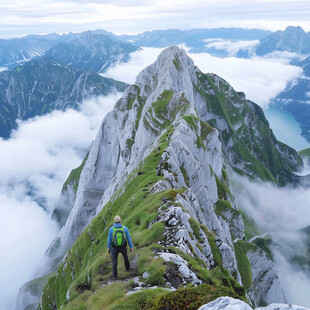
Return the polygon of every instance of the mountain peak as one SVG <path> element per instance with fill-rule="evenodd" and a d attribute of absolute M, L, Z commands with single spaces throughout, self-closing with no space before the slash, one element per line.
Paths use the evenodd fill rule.
<path fill-rule="evenodd" d="M 147 67 L 141 72 L 147 71 L 151 68 L 154 69 L 154 67 L 162 71 L 165 70 L 172 70 L 180 71 L 194 68 L 194 63 L 192 59 L 188 56 L 183 48 L 179 48 L 178 46 L 171 46 L 162 51 L 155 62 L 151 65 Z M 137 81 L 141 75 L 140 73 L 137 78 Z"/>
<path fill-rule="evenodd" d="M 162 51 L 155 62 L 140 72 L 136 79 L 136 84 L 141 85 L 148 85 L 153 91 L 155 88 L 155 95 L 159 96 L 165 89 L 169 89 L 175 92 L 186 91 L 189 97 L 191 97 L 193 91 L 192 84 L 196 82 L 196 73 L 197 69 L 194 64 L 193 60 L 186 54 L 185 50 L 176 46 L 172 46 Z"/>
<path fill-rule="evenodd" d="M 305 32 L 303 28 L 299 26 L 295 27 L 296 26 L 287 26 L 287 27 L 284 32 L 296 33 L 305 34 Z"/>

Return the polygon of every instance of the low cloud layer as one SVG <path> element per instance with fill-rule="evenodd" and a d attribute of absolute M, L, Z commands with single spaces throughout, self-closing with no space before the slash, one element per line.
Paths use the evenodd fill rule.
<path fill-rule="evenodd" d="M 284 90 L 289 80 L 298 77 L 302 74 L 302 69 L 288 64 L 290 55 L 283 54 L 279 55 L 277 59 L 271 58 L 256 57 L 249 59 L 241 59 L 233 57 L 223 58 L 215 57 L 205 53 L 188 53 L 202 72 L 209 73 L 215 73 L 226 80 L 238 91 L 242 91 L 246 94 L 247 98 L 265 108 L 268 104 L 270 99 L 274 97 L 283 90 Z M 163 49 L 155 48 L 143 48 L 143 50 L 132 53 L 129 63 L 117 65 L 106 72 L 105 76 L 120 80 L 129 83 L 134 83 L 136 75 L 145 67 L 155 61 L 157 57 Z"/>
<path fill-rule="evenodd" d="M 306 273 L 299 269 L 288 263 L 283 254 L 276 250 L 273 251 L 273 252 L 276 265 L 278 270 L 280 281 L 287 297 L 289 302 L 293 304 L 302 305 L 300 306 L 310 307 L 310 299 L 309 295 L 310 287 L 310 281 L 309 277 Z"/>
<path fill-rule="evenodd" d="M 129 84 L 133 84 L 135 82 L 136 78 L 140 71 L 141 71 L 147 66 L 151 64 L 156 60 L 158 56 L 164 49 L 162 48 L 155 48 L 143 47 L 143 49 L 130 54 L 129 62 L 125 63 L 120 63 L 117 65 L 108 69 L 108 71 L 101 75 L 118 80 L 125 82 Z"/>
<path fill-rule="evenodd" d="M 219 50 L 225 50 L 227 51 L 229 56 L 231 57 L 235 57 L 240 50 L 244 51 L 248 51 L 250 55 L 252 54 L 255 48 L 259 43 L 259 40 L 245 41 L 239 40 L 237 41 L 233 40 L 213 39 L 207 39 L 206 42 L 206 46 L 207 48 L 211 48 Z"/>
<path fill-rule="evenodd" d="M 0 164 L 0 217 L 1 221 L 0 230 L 0 309 L 13 309 L 19 287 L 36 276 L 35 272 L 46 249 L 58 231 L 58 227 L 50 218 L 50 213 L 59 197 L 62 186 L 71 170 L 80 164 L 97 132 L 100 124 L 106 113 L 111 110 L 114 104 L 120 95 L 116 95 L 89 100 L 83 103 L 79 111 L 69 110 L 65 112 L 57 111 L 42 117 L 37 117 L 24 122 L 20 122 L 17 130 L 13 132 L 12 137 L 8 140 L 0 140 L 1 159 Z"/>
<path fill-rule="evenodd" d="M 289 187 L 278 188 L 273 183 L 253 182 L 249 181 L 247 178 L 234 175 L 234 186 L 237 193 L 239 205 L 253 218 L 258 225 L 268 232 L 291 231 L 293 232 L 310 225 L 310 210 L 309 205 L 310 197 L 310 193 L 309 189 L 302 187 L 293 188 Z"/>
<path fill-rule="evenodd" d="M 310 193 L 309 189 L 301 187 L 293 188 L 289 187 L 279 188 L 270 183 L 254 182 L 245 177 L 233 175 L 234 192 L 237 198 L 238 204 L 245 212 L 262 230 L 270 234 L 275 242 L 282 246 L 272 248 L 274 256 L 274 261 L 279 274 L 281 284 L 288 299 L 289 303 L 310 307 L 310 298 L 309 294 L 310 288 L 310 284 L 309 275 L 300 266 L 292 264 L 290 260 L 295 254 L 300 255 L 305 252 L 307 247 L 305 243 L 304 235 L 297 231 L 310 225 L 310 210 L 309 205 L 310 197 Z"/>

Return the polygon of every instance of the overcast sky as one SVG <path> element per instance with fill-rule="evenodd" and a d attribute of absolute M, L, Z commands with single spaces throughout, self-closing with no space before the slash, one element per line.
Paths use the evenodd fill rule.
<path fill-rule="evenodd" d="M 126 33 L 139 33 L 147 30 L 177 28 L 181 29 L 227 27 L 260 28 L 274 30 L 284 30 L 288 25 L 299 26 L 310 32 L 310 5 L 309 0 L 219 0 L 97 0 L 86 1 L 79 0 L 0 0 L 0 38 L 14 37 L 32 33 L 69 32 L 75 32 L 100 28 L 119 34 Z"/>

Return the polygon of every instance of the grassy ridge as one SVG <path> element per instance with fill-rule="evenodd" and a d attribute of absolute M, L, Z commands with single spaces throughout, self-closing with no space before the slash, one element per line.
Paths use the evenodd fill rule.
<path fill-rule="evenodd" d="M 157 306 L 168 303 L 175 298 L 167 291 L 162 289 L 156 290 L 148 290 L 134 295 L 134 297 L 126 296 L 125 292 L 131 289 L 133 275 L 125 271 L 122 262 L 119 267 L 119 279 L 124 281 L 104 286 L 107 281 L 112 278 L 112 270 L 111 261 L 106 249 L 108 230 L 115 214 L 119 214 L 124 219 L 124 223 L 130 230 L 134 244 L 134 253 L 129 255 L 130 260 L 136 260 L 137 267 L 134 275 L 141 276 L 146 270 L 150 275 L 146 283 L 160 286 L 165 285 L 166 281 L 164 276 L 168 266 L 161 258 L 154 256 L 154 249 L 162 249 L 158 242 L 164 238 L 163 234 L 165 229 L 164 222 L 156 222 L 149 228 L 149 224 L 157 218 L 159 207 L 166 208 L 174 204 L 177 194 L 185 191 L 171 189 L 156 193 L 149 192 L 152 185 L 164 177 L 157 174 L 156 170 L 162 155 L 168 144 L 168 140 L 174 129 L 170 125 L 160 139 L 160 143 L 132 174 L 128 176 L 124 188 L 117 192 L 108 204 L 104 206 L 100 214 L 94 218 L 69 251 L 64 262 L 59 268 L 56 275 L 48 280 L 43 292 L 41 309 L 69 309 L 102 309 L 103 304 L 106 309 L 126 309 L 124 305 L 130 309 L 162 309 Z M 222 266 L 220 253 L 214 241 L 214 235 L 192 218 L 190 222 L 195 236 L 199 242 L 201 230 L 205 233 L 211 246 L 217 264 L 214 269 L 208 270 L 206 264 L 197 257 L 193 257 L 176 248 L 170 247 L 169 251 L 178 254 L 189 262 L 190 266 L 204 282 L 209 284 L 213 291 L 220 296 L 224 295 L 237 296 L 244 299 L 244 291 Z M 208 299 L 202 298 L 200 289 L 193 288 L 188 291 L 185 289 L 179 292 L 180 296 L 189 294 L 189 300 L 198 299 L 202 302 Z M 217 295 L 211 293 L 210 298 Z"/>

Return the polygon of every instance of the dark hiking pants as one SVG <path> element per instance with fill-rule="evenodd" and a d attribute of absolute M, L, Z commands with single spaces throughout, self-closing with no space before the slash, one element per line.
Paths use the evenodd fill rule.
<path fill-rule="evenodd" d="M 113 277 L 116 278 L 117 278 L 117 269 L 118 259 L 118 255 L 119 253 L 123 254 L 125 267 L 127 271 L 130 269 L 130 264 L 127 253 L 127 245 L 126 245 L 122 247 L 110 247 L 110 251 L 112 259 L 113 273 Z"/>

